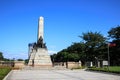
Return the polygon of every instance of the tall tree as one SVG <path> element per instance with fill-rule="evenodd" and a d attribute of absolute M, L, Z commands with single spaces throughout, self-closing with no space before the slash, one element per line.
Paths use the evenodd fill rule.
<path fill-rule="evenodd" d="M 119 62 L 120 64 L 120 26 L 118 25 L 117 27 L 113 28 L 111 28 L 108 32 L 108 37 L 110 37 L 111 38 L 113 43 L 117 45 L 113 47 L 110 47 L 110 53 L 111 65 L 120 65 Z"/>
<path fill-rule="evenodd" d="M 86 59 L 90 61 L 94 61 L 95 57 L 99 57 L 99 52 L 100 54 L 99 49 L 104 43 L 105 45 L 106 39 L 103 35 L 98 32 L 86 32 L 88 33 L 83 33 L 83 35 L 82 36 L 78 36 L 83 39 L 86 47 L 85 54 L 86 52 Z"/>

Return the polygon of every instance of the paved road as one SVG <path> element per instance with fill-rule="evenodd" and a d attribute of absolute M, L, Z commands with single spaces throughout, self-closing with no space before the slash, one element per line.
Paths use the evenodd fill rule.
<path fill-rule="evenodd" d="M 120 80 L 120 75 L 118 76 L 119 75 L 114 75 L 102 73 L 92 72 L 81 70 L 13 70 L 9 76 L 8 76 L 6 80 Z"/>

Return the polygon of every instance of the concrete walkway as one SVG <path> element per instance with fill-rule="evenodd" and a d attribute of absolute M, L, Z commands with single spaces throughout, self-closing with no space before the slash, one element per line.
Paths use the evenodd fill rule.
<path fill-rule="evenodd" d="M 7 80 L 120 80 L 120 75 L 114 75 L 102 73 L 92 72 L 81 70 L 13 70 L 8 76 L 6 79 Z"/>

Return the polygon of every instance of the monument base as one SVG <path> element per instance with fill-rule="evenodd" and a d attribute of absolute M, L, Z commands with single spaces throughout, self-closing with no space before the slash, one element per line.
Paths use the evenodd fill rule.
<path fill-rule="evenodd" d="M 48 52 L 47 49 L 43 48 L 37 48 L 35 51 L 34 49 L 30 56 L 28 65 L 30 66 L 44 68 L 51 68 L 52 66 L 52 64 L 51 59 L 49 54 L 48 56 Z"/>

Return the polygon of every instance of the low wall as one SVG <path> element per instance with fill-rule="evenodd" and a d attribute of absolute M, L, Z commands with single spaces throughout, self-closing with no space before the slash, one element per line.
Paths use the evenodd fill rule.
<path fill-rule="evenodd" d="M 12 61 L 0 61 L 0 66 L 9 67 L 14 67 L 14 62 Z"/>
<path fill-rule="evenodd" d="M 62 66 L 70 69 L 75 68 L 81 67 L 81 62 L 55 62 L 54 61 L 53 66 Z"/>
<path fill-rule="evenodd" d="M 68 62 L 68 67 L 69 69 L 74 68 L 82 67 L 80 66 L 82 65 L 78 62 Z"/>
<path fill-rule="evenodd" d="M 24 61 L 14 61 L 14 68 L 23 68 L 25 66 Z"/>

